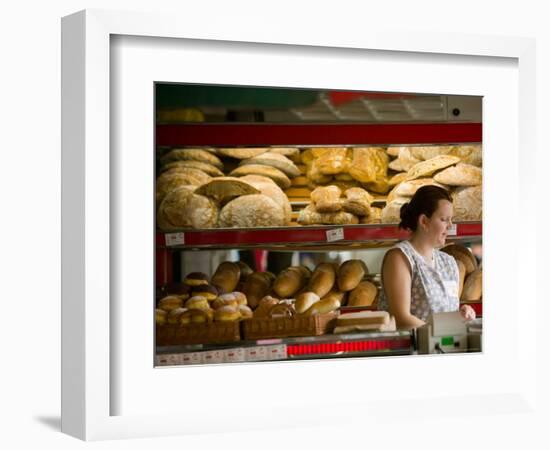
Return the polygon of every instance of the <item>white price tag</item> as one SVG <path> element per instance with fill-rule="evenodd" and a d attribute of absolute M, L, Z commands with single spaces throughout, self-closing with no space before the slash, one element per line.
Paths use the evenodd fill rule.
<path fill-rule="evenodd" d="M 246 348 L 246 361 L 256 361 L 263 360 L 267 359 L 267 354 L 266 347 L 260 346 L 255 346 L 257 347 Z"/>
<path fill-rule="evenodd" d="M 179 232 L 175 233 L 167 233 L 165 234 L 165 238 L 166 246 L 172 246 L 181 245 L 185 244 L 185 237 L 183 232 Z"/>
<path fill-rule="evenodd" d="M 332 242 L 345 239 L 344 238 L 344 232 L 343 228 L 334 228 L 336 229 L 327 230 L 326 232 L 327 238 L 327 242 Z"/>
<path fill-rule="evenodd" d="M 454 224 L 448 229 L 447 235 L 450 236 L 456 236 L 457 234 L 457 226 L 458 225 Z"/>
<path fill-rule="evenodd" d="M 214 350 L 212 351 L 208 351 L 203 353 L 203 361 L 205 364 L 214 363 L 223 363 L 224 361 L 224 356 L 223 351 L 219 350 Z"/>
<path fill-rule="evenodd" d="M 245 349 L 243 348 L 235 348 L 233 349 L 229 349 L 225 351 L 225 358 L 227 362 L 240 362 L 245 361 Z"/>
<path fill-rule="evenodd" d="M 268 359 L 273 360 L 278 360 L 285 359 L 287 358 L 286 345 L 282 344 L 283 345 L 277 345 L 269 346 L 268 349 Z"/>

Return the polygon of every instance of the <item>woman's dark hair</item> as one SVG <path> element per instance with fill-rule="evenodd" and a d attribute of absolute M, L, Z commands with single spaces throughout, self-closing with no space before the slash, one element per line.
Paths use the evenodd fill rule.
<path fill-rule="evenodd" d="M 405 203 L 400 210 L 400 217 L 401 221 L 398 228 L 407 229 L 416 232 L 419 216 L 423 214 L 429 217 L 435 212 L 438 207 L 439 200 L 446 200 L 452 203 L 452 199 L 449 193 L 443 188 L 433 185 L 427 185 L 418 189 L 409 203 Z"/>

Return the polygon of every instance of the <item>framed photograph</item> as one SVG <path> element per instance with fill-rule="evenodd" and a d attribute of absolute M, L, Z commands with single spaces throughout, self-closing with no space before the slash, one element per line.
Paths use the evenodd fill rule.
<path fill-rule="evenodd" d="M 362 34 L 266 33 L 225 25 L 210 30 L 168 15 L 92 11 L 66 16 L 62 23 L 63 86 L 62 219 L 62 432 L 87 440 L 235 431 L 399 421 L 414 410 L 415 419 L 462 417 L 508 412 L 520 414 L 535 410 L 536 386 L 535 329 L 528 311 L 536 310 L 536 289 L 524 260 L 535 260 L 534 243 L 507 247 L 510 234 L 525 235 L 535 229 L 535 187 L 529 181 L 535 170 L 535 46 L 530 39 L 372 29 Z M 384 328 L 350 338 L 346 322 L 322 321 L 320 316 L 351 308 L 351 287 L 317 292 L 315 302 L 334 291 L 342 291 L 335 307 L 316 315 L 308 308 L 316 326 L 325 326 L 315 340 L 295 321 L 298 296 L 308 282 L 285 294 L 272 286 L 282 268 L 270 269 L 263 252 L 289 253 L 286 266 L 303 267 L 310 278 L 321 263 L 333 264 L 334 278 L 346 260 L 363 258 L 356 244 L 383 234 L 383 242 L 401 239 L 395 220 L 368 222 L 369 214 L 355 213 L 345 227 L 318 220 L 300 227 L 301 208 L 314 188 L 328 184 L 358 189 L 369 197 L 368 207 L 383 209 L 390 204 L 390 178 L 399 175 L 423 179 L 434 171 L 412 177 L 399 151 L 411 157 L 410 147 L 434 147 L 453 164 L 465 163 L 461 151 L 479 152 L 479 161 L 468 160 L 483 180 L 482 216 L 465 216 L 444 234 L 457 244 L 480 242 L 483 222 L 483 338 L 473 342 L 474 330 L 458 329 L 449 322 L 433 320 L 426 335 Z M 226 221 L 194 226 L 196 206 L 181 214 L 189 199 L 206 202 L 219 214 L 236 199 L 256 195 L 255 211 L 265 201 L 270 215 L 278 207 L 260 187 L 239 177 L 263 175 L 291 201 L 287 218 L 270 217 L 270 222 L 241 222 L 253 213 L 226 213 Z M 257 304 L 267 296 L 278 305 L 282 323 L 295 328 L 283 335 L 273 326 L 263 335 L 244 316 L 257 311 L 241 273 L 220 273 L 221 264 L 236 268 L 244 272 L 271 274 L 270 288 L 256 298 Z M 383 178 L 363 179 L 352 171 L 312 173 L 307 157 L 315 158 L 328 148 L 333 159 L 382 153 Z M 274 171 L 247 159 L 267 154 L 284 165 Z M 368 305 L 359 302 L 349 314 L 372 318 Z M 179 182 L 176 189 L 158 181 L 170 171 Z M 218 191 L 207 183 L 227 177 L 232 184 Z M 200 340 L 189 340 L 188 325 L 204 331 Z M 346 337 L 334 341 L 333 328 L 339 326 Z M 377 277 L 358 277 L 378 288 Z M 310 185 L 316 175 L 332 181 Z M 480 303 L 481 291 L 466 302 Z M 343 260 L 331 254 L 351 251 Z M 250 252 L 248 265 L 239 251 Z M 196 171 L 206 178 L 194 184 Z"/>

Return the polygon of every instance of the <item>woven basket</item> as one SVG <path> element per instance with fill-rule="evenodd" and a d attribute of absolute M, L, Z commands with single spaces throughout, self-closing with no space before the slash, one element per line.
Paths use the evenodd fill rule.
<path fill-rule="evenodd" d="M 242 322 L 243 339 L 248 340 L 271 338 L 298 337 L 303 336 L 317 336 L 332 332 L 335 325 L 335 320 L 338 315 L 336 312 L 314 315 L 298 315 L 288 308 L 289 313 L 281 317 L 272 317 L 273 313 L 275 307 L 279 307 L 282 305 L 276 305 L 270 312 L 269 317 L 256 318 L 252 318 Z"/>
<path fill-rule="evenodd" d="M 227 322 L 216 322 L 200 324 L 176 325 L 168 325 L 156 326 L 156 346 L 162 346 L 200 344 L 211 344 L 232 342 L 241 340 L 240 331 L 240 325 L 239 321 L 229 321 Z"/>

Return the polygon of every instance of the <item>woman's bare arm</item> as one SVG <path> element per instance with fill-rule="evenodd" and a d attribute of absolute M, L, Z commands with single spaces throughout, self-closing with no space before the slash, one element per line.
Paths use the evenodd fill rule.
<path fill-rule="evenodd" d="M 389 306 L 389 311 L 395 318 L 397 327 L 403 329 L 409 329 L 421 326 L 426 323 L 410 313 L 411 301 L 411 285 L 412 283 L 410 266 L 404 254 L 398 249 L 392 249 L 387 252 L 384 259 L 382 270 L 382 279 L 385 293 L 387 297 Z"/>

